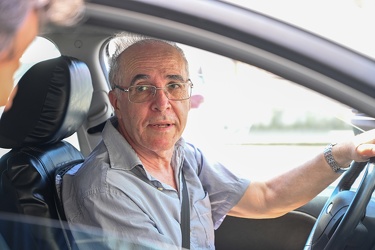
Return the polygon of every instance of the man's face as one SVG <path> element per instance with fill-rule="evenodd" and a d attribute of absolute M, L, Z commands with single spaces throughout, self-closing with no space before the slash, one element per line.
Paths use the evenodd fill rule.
<path fill-rule="evenodd" d="M 20 62 L 19 61 L 26 49 L 34 39 L 38 32 L 38 16 L 36 11 L 34 10 L 29 12 L 18 31 L 17 31 L 10 47 L 0 52 L 0 106 L 4 106 L 7 102 L 10 93 L 13 87 L 13 77 L 15 72 L 19 67 Z M 9 103 L 6 108 L 10 108 L 11 104 L 11 97 Z M 11 95 L 14 96 L 15 92 Z"/>
<path fill-rule="evenodd" d="M 137 153 L 144 152 L 162 154 L 162 152 L 173 150 L 174 145 L 181 135 L 186 125 L 188 113 L 190 106 L 190 100 L 176 101 L 170 101 L 162 90 L 157 90 L 155 97 L 150 101 L 142 103 L 133 103 L 128 101 L 128 94 L 117 89 L 110 92 L 110 98 L 119 121 L 119 131 L 133 147 Z M 139 44 L 130 48 L 121 55 L 124 79 L 124 82 L 117 84 L 126 89 L 132 85 L 153 85 L 160 88 L 170 83 L 187 80 L 187 75 L 185 62 L 183 58 L 175 48 L 167 44 L 161 43 L 154 44 Z"/>

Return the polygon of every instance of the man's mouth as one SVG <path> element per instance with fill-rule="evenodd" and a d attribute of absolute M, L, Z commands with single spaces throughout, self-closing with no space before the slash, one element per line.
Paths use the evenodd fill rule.
<path fill-rule="evenodd" d="M 171 126 L 171 124 L 167 123 L 169 124 L 152 124 L 151 126 L 155 127 L 164 128 Z"/>

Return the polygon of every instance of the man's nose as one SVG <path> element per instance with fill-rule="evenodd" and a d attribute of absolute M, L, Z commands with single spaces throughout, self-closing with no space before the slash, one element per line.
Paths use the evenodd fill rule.
<path fill-rule="evenodd" d="M 153 109 L 156 109 L 160 111 L 163 111 L 169 108 L 170 106 L 170 101 L 167 96 L 169 94 L 164 90 L 166 89 L 157 88 L 156 91 L 153 102 Z"/>

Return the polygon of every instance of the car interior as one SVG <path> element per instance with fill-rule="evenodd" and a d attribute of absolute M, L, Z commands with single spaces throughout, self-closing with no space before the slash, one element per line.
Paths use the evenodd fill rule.
<path fill-rule="evenodd" d="M 18 85 L 18 94 L 14 101 L 13 108 L 8 112 L 4 113 L 0 121 L 0 147 L 12 149 L 0 159 L 1 184 L 0 199 L 8 201 L 0 205 L 1 212 L 9 213 L 9 218 L 4 220 L 0 227 L 2 235 L 7 246 L 11 249 L 34 249 L 40 247 L 48 249 L 75 249 L 78 245 L 82 248 L 82 241 L 97 243 L 100 238 L 100 233 L 94 240 L 92 235 L 82 234 L 79 240 L 73 238 L 70 227 L 66 224 L 63 208 L 60 202 L 59 189 L 59 181 L 64 173 L 84 160 L 84 154 L 64 139 L 77 132 L 86 119 L 89 111 L 93 89 L 89 70 L 86 64 L 78 59 L 67 56 L 58 57 L 40 62 L 31 67 L 21 78 Z M 217 249 L 229 249 L 235 244 L 237 249 L 247 249 L 251 242 L 251 249 L 276 249 L 274 241 L 278 242 L 277 249 L 287 249 L 293 246 L 299 249 L 303 247 L 327 198 L 323 196 L 317 196 L 314 201 L 280 218 L 263 220 L 253 219 L 246 219 L 227 216 L 220 228 L 215 233 L 215 244 Z M 49 219 L 42 223 L 31 220 L 30 223 L 13 223 L 19 219 L 12 218 L 14 214 Z M 91 134 L 100 133 L 104 124 L 90 128 Z M 16 235 L 16 231 L 22 231 L 24 240 L 20 241 Z M 237 231 L 234 238 L 232 231 Z M 273 241 L 269 240 L 272 235 Z M 35 243 L 34 247 L 31 242 Z"/>
<path fill-rule="evenodd" d="M 178 42 L 187 51 L 195 47 L 190 54 L 199 56 L 191 58 L 192 66 L 199 65 L 191 72 L 194 85 L 193 94 L 201 94 L 205 98 L 202 106 L 191 111 L 190 115 L 199 125 L 197 131 L 192 122 L 186 135 L 198 141 L 208 151 L 220 156 L 224 162 L 231 157 L 230 165 L 237 165 L 249 176 L 269 177 L 277 174 L 282 165 L 294 165 L 301 159 L 307 159 L 323 143 L 374 128 L 373 109 L 375 102 L 373 88 L 373 60 L 319 37 L 255 12 L 247 12 L 220 2 L 211 6 L 214 1 L 197 1 L 188 6 L 183 6 L 173 1 L 138 1 L 92 0 L 87 5 L 87 12 L 82 24 L 75 27 L 50 27 L 39 37 L 49 41 L 59 53 L 52 59 L 43 59 L 26 70 L 17 83 L 18 92 L 9 111 L 3 113 L 0 119 L 0 148 L 8 150 L 0 159 L 0 249 L 106 249 L 100 245 L 102 234 L 99 230 L 76 228 L 67 225 L 59 195 L 62 175 L 84 160 L 100 141 L 104 123 L 114 115 L 108 97 L 108 60 L 111 56 L 111 39 L 120 32 L 137 32 Z M 249 219 L 227 216 L 215 233 L 215 247 L 219 250 L 233 249 L 286 250 L 308 249 L 314 233 L 323 235 L 323 246 L 332 231 L 322 233 L 316 223 L 318 219 L 327 221 L 325 211 L 333 211 L 328 200 L 340 200 L 337 215 L 330 225 L 336 228 L 350 205 L 356 190 L 352 186 L 360 174 L 365 176 L 353 207 L 362 212 L 349 214 L 348 221 L 355 230 L 346 249 L 374 249 L 375 211 L 373 165 L 353 164 L 353 168 L 310 202 L 283 216 L 271 219 Z M 261 119 L 268 111 L 274 115 L 271 121 L 277 126 L 281 119 L 298 112 L 308 113 L 306 120 L 311 121 L 309 99 L 320 116 L 311 123 L 315 133 L 290 126 L 291 134 L 284 127 L 279 130 L 285 135 L 281 137 L 273 130 L 264 130 L 264 124 L 254 122 L 254 117 Z M 341 121 L 339 125 L 326 119 L 326 108 L 336 108 L 336 101 L 355 116 L 349 125 L 340 116 L 333 119 Z M 123 249 L 138 249 L 114 237 L 114 245 Z M 267 147 L 273 147 L 287 157 L 268 155 Z M 327 123 L 333 128 L 329 132 L 318 130 Z M 248 136 L 250 130 L 268 137 Z M 216 145 L 228 139 L 227 144 L 223 149 Z M 277 108 L 285 104 L 285 113 L 274 108 L 271 104 Z M 71 236 L 74 230 L 79 231 L 81 238 Z M 235 159 L 241 153 L 245 155 L 245 160 Z M 219 18 L 223 16 L 236 16 L 241 22 L 234 18 Z M 247 72 L 242 77 L 233 73 Z M 234 121 L 235 116 L 240 118 L 238 125 Z M 240 23 L 257 23 L 245 26 Z M 343 238 L 351 234 L 345 231 Z M 196 12 L 205 17 L 196 17 Z M 195 137 L 190 134 L 200 131 Z M 344 64 L 342 58 L 349 58 Z M 253 169 L 246 169 L 250 163 Z M 209 91 L 216 92 L 211 97 Z M 235 97 L 233 91 L 240 92 Z M 224 66 L 217 67 L 222 61 Z"/>

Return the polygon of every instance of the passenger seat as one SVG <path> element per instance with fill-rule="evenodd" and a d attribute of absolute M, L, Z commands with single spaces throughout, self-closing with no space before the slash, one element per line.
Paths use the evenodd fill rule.
<path fill-rule="evenodd" d="M 93 90 L 90 73 L 86 64 L 77 59 L 66 56 L 62 56 L 35 64 L 23 75 L 18 84 L 18 90 L 10 110 L 4 112 L 0 120 L 0 148 L 7 148 L 12 150 L 0 158 L 0 233 L 9 249 L 71 249 L 70 236 L 66 229 L 65 217 L 56 197 L 55 180 L 55 170 L 59 168 L 77 164 L 83 161 L 84 157 L 73 145 L 63 140 L 76 132 L 86 119 L 91 102 Z"/>

